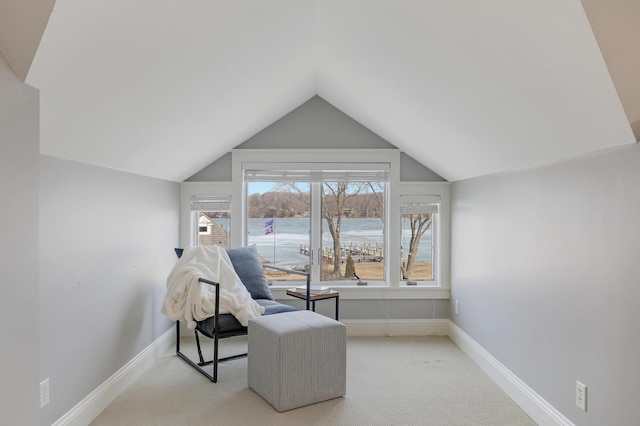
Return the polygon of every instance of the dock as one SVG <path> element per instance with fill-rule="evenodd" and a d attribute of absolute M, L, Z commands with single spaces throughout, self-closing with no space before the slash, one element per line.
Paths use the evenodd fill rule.
<path fill-rule="evenodd" d="M 342 263 L 346 262 L 346 259 L 350 254 L 355 263 L 372 262 L 382 262 L 384 255 L 384 251 L 381 243 L 364 241 L 350 241 L 345 243 L 341 243 L 341 251 Z M 334 256 L 334 250 L 323 246 L 322 253 L 323 263 L 329 263 L 333 262 Z M 300 253 L 308 256 L 310 251 L 309 245 L 305 244 L 300 244 Z"/>

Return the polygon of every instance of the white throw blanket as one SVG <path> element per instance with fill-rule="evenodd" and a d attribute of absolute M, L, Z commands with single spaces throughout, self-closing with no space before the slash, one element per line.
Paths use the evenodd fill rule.
<path fill-rule="evenodd" d="M 247 326 L 249 318 L 260 317 L 264 312 L 264 308 L 255 302 L 235 271 L 226 250 L 218 246 L 186 247 L 167 279 L 167 289 L 162 308 L 162 313 L 168 316 L 174 321 L 180 320 L 187 322 L 188 329 L 195 329 L 196 321 L 200 321 L 215 315 L 215 287 L 198 281 L 199 277 L 220 283 L 220 300 L 219 313 L 232 313 L 243 326 Z"/>

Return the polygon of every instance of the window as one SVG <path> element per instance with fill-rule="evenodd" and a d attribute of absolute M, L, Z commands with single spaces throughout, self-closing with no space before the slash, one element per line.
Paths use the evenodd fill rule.
<path fill-rule="evenodd" d="M 362 163 L 354 164 L 316 163 L 266 164 L 257 163 L 244 165 L 243 176 L 246 183 L 247 244 L 256 244 L 263 261 L 279 266 L 309 271 L 313 282 L 356 282 L 362 280 L 385 280 L 385 259 L 386 249 L 385 217 L 386 193 L 389 165 L 381 163 Z M 273 280 L 299 277 L 283 275 L 282 277 L 268 277 Z"/>
<path fill-rule="evenodd" d="M 247 233 L 247 244 L 256 244 L 262 262 L 280 267 L 305 271 L 309 271 L 310 232 L 310 210 L 309 187 L 308 183 L 292 182 L 287 183 L 279 182 L 248 182 L 247 187 L 247 199 L 246 203 L 247 219 L 246 225 Z M 290 275 L 265 268 L 265 273 L 270 281 L 277 281 L 291 279 L 300 279 L 300 275 Z"/>
<path fill-rule="evenodd" d="M 435 281 L 436 268 L 437 264 L 436 257 L 437 237 L 436 233 L 440 200 L 440 196 L 400 196 L 401 243 L 400 247 L 401 251 L 400 279 L 411 285 L 415 284 L 419 281 Z"/>
<path fill-rule="evenodd" d="M 353 279 L 384 280 L 384 261 L 385 255 L 384 226 L 385 182 L 376 180 L 364 182 L 345 181 L 325 182 L 320 184 L 321 198 L 322 236 L 321 241 L 322 257 L 321 280 L 329 281 L 343 279 Z"/>
<path fill-rule="evenodd" d="M 404 299 L 420 297 L 449 298 L 450 264 L 450 184 L 445 182 L 406 181 L 400 180 L 400 152 L 392 149 L 235 149 L 232 153 L 232 173 L 228 181 L 202 182 L 182 182 L 181 187 L 181 214 L 180 245 L 215 244 L 233 248 L 256 243 L 263 262 L 311 272 L 312 283 L 342 289 L 341 298 L 375 299 L 385 297 Z M 413 232 L 422 234 L 413 255 L 410 272 L 408 266 L 412 232 L 410 216 L 431 214 L 431 222 L 425 221 L 421 232 L 417 221 Z M 323 207 L 341 215 L 338 253 L 341 259 L 334 265 L 336 248 Z M 274 295 L 281 296 L 292 284 L 287 279 L 301 281 L 300 276 L 282 274 L 268 279 L 273 282 Z M 338 183 L 343 183 L 348 200 L 339 208 L 332 191 L 338 192 Z M 366 287 L 356 286 L 359 280 L 369 283 Z M 268 198 L 286 192 L 290 193 L 286 197 Z M 339 274 L 333 274 L 337 263 Z M 337 226 L 337 216 L 332 219 Z"/>
<path fill-rule="evenodd" d="M 191 196 L 191 212 L 193 227 L 193 240 L 195 245 L 218 245 L 225 248 L 230 248 L 230 197 L 221 197 Z"/>

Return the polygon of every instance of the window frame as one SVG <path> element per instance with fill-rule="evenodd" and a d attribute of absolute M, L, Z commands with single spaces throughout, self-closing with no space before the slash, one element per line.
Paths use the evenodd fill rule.
<path fill-rule="evenodd" d="M 383 205 L 383 209 L 385 216 L 383 222 L 383 261 L 382 279 L 376 279 L 369 277 L 364 277 L 357 281 L 344 279 L 334 280 L 329 279 L 323 280 L 322 278 L 321 265 L 316 265 L 316 273 L 320 278 L 319 283 L 324 286 L 337 287 L 337 286 L 348 287 L 358 286 L 358 282 L 365 282 L 369 285 L 374 286 L 388 286 L 389 279 L 388 277 L 389 271 L 388 267 L 389 253 L 388 248 L 389 243 L 388 222 L 389 219 L 386 212 L 389 207 L 388 191 L 389 185 L 389 181 L 384 181 Z M 318 206 L 316 216 L 317 225 L 316 226 L 316 231 L 319 235 L 318 240 L 320 247 L 314 247 L 319 250 L 317 256 L 319 256 L 324 247 L 322 235 L 322 231 L 325 219 L 322 215 L 322 206 L 321 204 L 323 200 L 320 194 L 323 183 L 319 183 L 316 190 L 318 194 L 316 198 Z"/>
<path fill-rule="evenodd" d="M 246 244 L 247 215 L 247 187 L 244 181 L 244 169 L 254 167 L 257 163 L 263 167 L 272 167 L 277 170 L 289 163 L 294 164 L 299 168 L 301 164 L 306 164 L 303 168 L 307 168 L 309 164 L 314 164 L 319 170 L 324 165 L 330 165 L 330 169 L 343 169 L 347 167 L 361 168 L 363 170 L 369 170 L 375 168 L 374 164 L 386 164 L 388 168 L 388 177 L 385 204 L 389 206 L 388 191 L 392 181 L 399 180 L 399 169 L 400 151 L 396 149 L 381 149 L 373 150 L 351 149 L 332 149 L 328 150 L 308 149 L 233 149 L 232 154 L 232 178 L 238 192 L 242 194 L 242 234 L 243 240 L 239 243 Z M 329 286 L 336 288 L 364 287 L 350 280 L 322 281 L 312 279 L 313 284 Z M 384 271 L 385 280 L 366 280 L 370 283 L 366 287 L 384 288 L 389 286 L 389 262 L 385 262 Z M 389 217 L 386 217 L 384 226 L 385 242 L 384 257 L 388 259 L 391 252 L 389 246 Z M 317 202 L 311 205 L 311 216 L 319 217 L 319 207 Z M 273 287 L 291 287 L 293 282 L 279 283 L 274 282 Z M 355 157 L 359 161 L 352 161 Z"/>
<path fill-rule="evenodd" d="M 233 149 L 232 154 L 232 170 L 231 181 L 194 182 L 182 182 L 181 187 L 181 219 L 180 240 L 181 246 L 191 245 L 190 236 L 190 197 L 194 195 L 207 196 L 231 196 L 231 247 L 241 247 L 244 243 L 243 239 L 246 231 L 246 191 L 243 179 L 242 164 L 248 162 L 269 162 L 284 163 L 307 162 L 311 159 L 318 162 L 335 162 L 352 163 L 354 158 L 361 162 L 386 162 L 390 164 L 389 177 L 387 188 L 387 208 L 385 224 L 385 232 L 387 239 L 385 246 L 386 267 L 384 285 L 374 285 L 370 282 L 367 286 L 328 284 L 334 288 L 339 289 L 343 299 L 449 299 L 450 278 L 450 182 L 434 182 L 400 181 L 400 150 L 392 149 L 375 149 L 371 150 L 355 149 L 322 150 L 312 149 Z M 437 229 L 438 238 L 436 250 L 437 262 L 437 274 L 434 281 L 420 282 L 416 285 L 407 285 L 395 271 L 400 271 L 400 260 L 401 228 L 399 202 L 401 196 L 420 196 L 431 195 L 440 197 L 439 218 Z M 276 298 L 286 298 L 286 288 L 290 288 L 294 283 L 273 285 L 272 292 Z"/>
<path fill-rule="evenodd" d="M 238 224 L 233 220 L 234 203 L 233 190 L 233 184 L 230 182 L 183 182 L 181 185 L 181 196 L 180 247 L 196 246 L 198 239 L 198 220 L 196 211 L 192 210 L 192 199 L 195 197 L 221 197 L 230 198 L 231 202 L 230 209 L 231 214 L 230 221 L 230 241 L 231 247 L 235 247 L 233 236 L 237 234 Z"/>
<path fill-rule="evenodd" d="M 307 184 L 309 188 L 308 194 L 310 203 L 308 213 L 309 238 L 305 244 L 309 245 L 309 255 L 307 259 L 312 282 L 319 283 L 324 286 L 352 286 L 358 283 L 353 279 L 340 278 L 336 279 L 324 277 L 322 271 L 322 262 L 319 260 L 326 247 L 323 232 L 326 222 L 323 216 L 322 201 L 323 203 L 322 188 L 325 183 L 334 183 L 333 180 L 323 181 L 306 181 L 302 179 L 291 183 L 300 184 Z M 249 199 L 254 193 L 249 194 L 248 190 L 252 182 L 259 182 L 271 184 L 277 184 L 278 180 L 270 180 L 245 181 L 244 183 L 247 194 L 244 201 L 248 212 L 249 208 Z M 387 259 L 384 250 L 387 244 L 387 233 L 384 229 L 386 222 L 386 218 L 383 223 L 382 233 L 383 237 L 383 254 L 384 260 L 381 264 L 383 268 L 383 276 L 387 273 L 386 263 Z M 363 276 L 362 280 L 375 285 L 386 285 L 386 279 Z M 384 184 L 383 201 L 384 209 L 387 209 L 387 193 L 388 181 L 377 181 Z M 257 235 L 246 231 L 242 233 L 248 239 L 242 243 L 250 245 L 251 235 Z M 278 221 L 282 219 L 265 216 L 262 221 L 274 220 Z M 243 219 L 248 225 L 252 219 L 247 216 Z M 274 286 L 285 283 L 273 281 Z M 274 243 L 274 254 L 279 245 Z M 287 267 L 277 263 L 273 266 L 282 267 Z M 282 260 L 282 256 L 278 256 L 278 260 Z M 349 240 L 346 235 L 343 240 Z M 347 261 L 345 256 L 342 261 Z M 345 223 L 343 221 L 343 232 Z M 290 283 L 291 279 L 285 282 Z M 268 259 L 267 255 L 263 256 Z"/>
<path fill-rule="evenodd" d="M 406 285 L 420 285 L 435 286 L 439 281 L 439 261 L 440 255 L 439 251 L 440 243 L 440 196 L 434 195 L 410 195 L 400 194 L 398 206 L 400 210 L 398 217 L 401 223 L 403 214 L 402 210 L 404 203 L 416 203 L 435 204 L 438 206 L 436 212 L 432 212 L 431 223 L 430 227 L 431 231 L 432 244 L 431 248 L 432 254 L 431 258 L 432 266 L 432 270 L 431 279 L 419 279 L 411 280 L 400 278 L 400 282 Z M 401 226 L 401 241 L 403 231 Z"/>
<path fill-rule="evenodd" d="M 323 279 L 319 260 L 323 248 L 322 233 L 324 222 L 322 215 L 322 190 L 325 183 L 342 182 L 346 181 L 355 183 L 373 181 L 384 183 L 384 209 L 388 207 L 388 193 L 391 165 L 388 156 L 370 156 L 371 161 L 362 161 L 358 162 L 339 160 L 335 162 L 335 158 L 341 158 L 342 150 L 339 154 L 335 150 L 331 151 L 314 152 L 312 158 L 319 161 L 310 162 L 306 161 L 291 161 L 287 162 L 277 161 L 241 161 L 241 168 L 243 187 L 243 200 L 245 213 L 248 209 L 248 183 L 255 182 L 273 183 L 286 182 L 305 183 L 309 185 L 310 208 L 309 210 L 311 231 L 309 241 L 311 249 L 309 261 L 312 282 L 325 286 L 342 287 L 356 286 L 357 282 L 345 279 Z M 385 215 L 383 229 L 383 243 L 384 247 L 383 278 L 378 280 L 366 276 L 364 281 L 373 286 L 384 286 L 388 285 L 387 253 L 388 235 L 386 223 L 388 219 Z M 248 244 L 248 232 L 243 231 L 243 245 Z M 249 217 L 245 214 L 243 218 L 246 230 L 248 226 Z M 281 285 L 284 283 L 274 282 L 274 285 Z M 308 149 L 304 156 L 308 159 Z M 258 157 L 263 160 L 265 154 Z"/>
<path fill-rule="evenodd" d="M 410 285 L 398 276 L 398 286 L 402 288 L 412 287 L 449 290 L 450 286 L 450 192 L 450 182 L 400 182 L 394 194 L 394 205 L 398 206 L 396 210 L 398 230 L 397 234 L 399 242 L 401 240 L 400 213 L 400 205 L 402 197 L 414 197 L 419 198 L 436 197 L 440 199 L 437 221 L 434 221 L 434 257 L 433 262 L 434 280 L 418 281 L 416 285 Z M 398 272 L 401 265 L 398 264 Z M 398 245 L 398 255 L 400 250 Z"/>

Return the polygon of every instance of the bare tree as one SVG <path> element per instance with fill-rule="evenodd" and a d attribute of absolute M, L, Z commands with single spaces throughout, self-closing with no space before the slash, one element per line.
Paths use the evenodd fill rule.
<path fill-rule="evenodd" d="M 384 193 L 384 183 L 380 182 L 368 182 L 366 183 L 371 190 L 371 194 L 374 200 L 375 204 L 375 208 L 374 215 L 381 219 L 384 223 L 384 205 L 382 197 Z M 371 205 L 371 202 L 367 203 Z"/>
<path fill-rule="evenodd" d="M 322 186 L 322 214 L 326 221 L 333 241 L 333 269 L 330 275 L 337 278 L 341 277 L 341 269 L 342 257 L 340 239 L 341 224 L 344 213 L 345 201 L 354 194 L 349 194 L 349 182 L 325 183 Z"/>
<path fill-rule="evenodd" d="M 340 230 L 343 217 L 348 217 L 352 211 L 352 207 L 348 207 L 351 199 L 364 195 L 368 206 L 372 210 L 367 212 L 367 217 L 374 216 L 384 220 L 383 203 L 380 195 L 384 193 L 378 182 L 364 182 L 360 183 L 350 182 L 340 182 L 332 183 L 324 182 L 322 186 L 322 214 L 327 223 L 333 242 L 333 269 L 330 275 L 336 278 L 341 278 L 342 253 L 341 249 Z M 376 186 L 381 190 L 377 191 Z M 371 193 L 367 193 L 370 188 Z"/>
<path fill-rule="evenodd" d="M 362 195 L 368 196 L 363 200 L 368 206 L 367 217 L 375 216 L 383 219 L 383 204 L 380 193 L 374 188 L 377 183 L 365 182 L 360 183 L 350 182 L 324 182 L 321 186 L 322 206 L 322 216 L 325 220 L 333 243 L 333 268 L 329 276 L 337 278 L 341 277 L 342 254 L 340 233 L 343 217 L 349 217 L 353 211 L 353 207 L 349 204 L 351 200 Z M 301 188 L 295 183 L 284 182 L 279 184 L 275 189 L 295 194 L 296 198 L 308 206 L 310 202 L 309 193 Z M 367 193 L 369 188 L 372 194 Z"/>
<path fill-rule="evenodd" d="M 409 220 L 411 228 L 411 236 L 409 244 L 409 249 L 406 262 L 402 262 L 401 266 L 403 279 L 411 279 L 411 271 L 418 251 L 421 238 L 432 225 L 432 213 L 423 213 L 419 214 L 413 214 L 409 215 Z"/>

